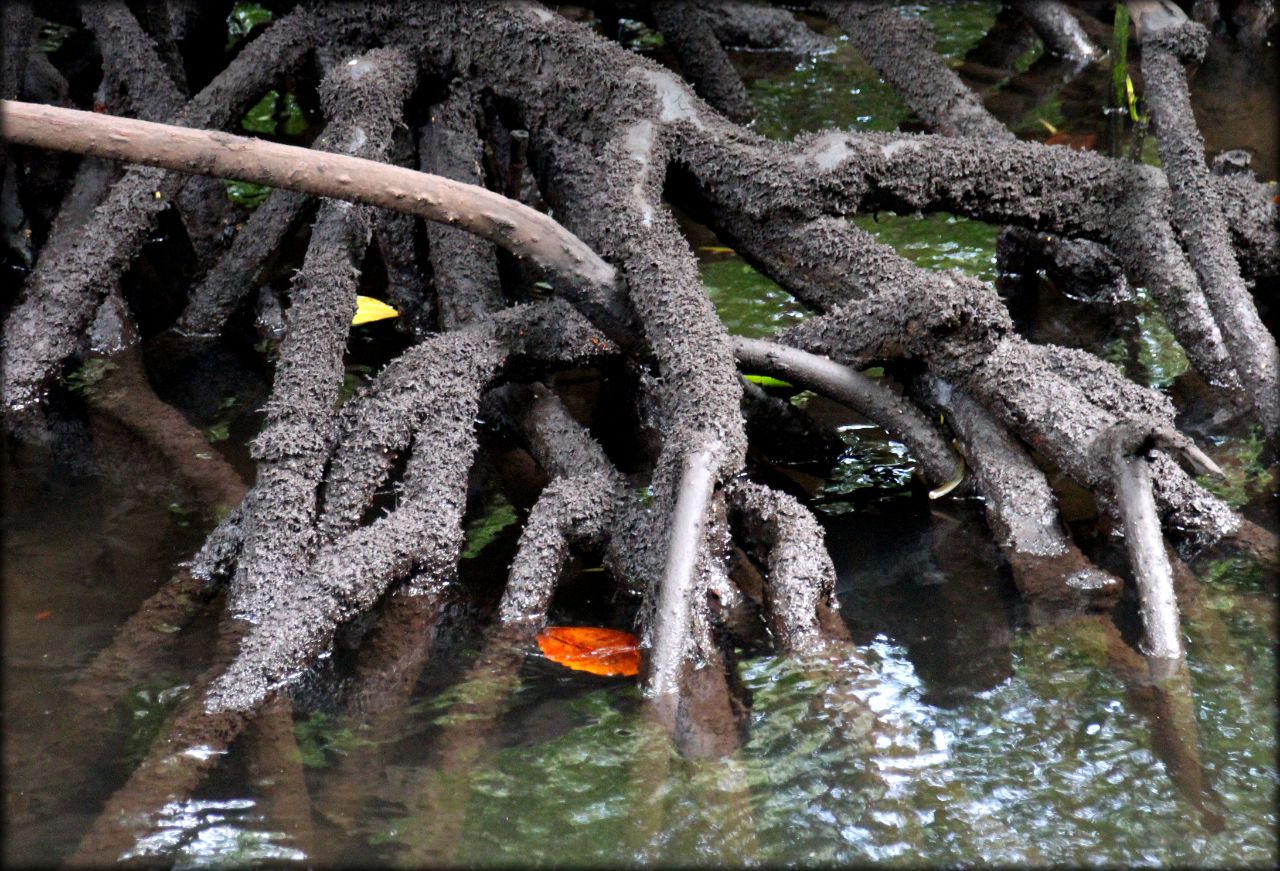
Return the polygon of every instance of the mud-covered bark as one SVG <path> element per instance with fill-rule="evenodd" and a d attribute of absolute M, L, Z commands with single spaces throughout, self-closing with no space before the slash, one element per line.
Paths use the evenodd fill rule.
<path fill-rule="evenodd" d="M 236 234 L 231 246 L 216 263 L 193 293 L 190 301 L 175 326 L 177 330 L 188 335 L 213 336 L 217 334 L 238 305 L 253 288 L 254 281 L 286 235 L 303 212 L 307 197 L 299 192 L 276 189 L 267 196 Z"/>
<path fill-rule="evenodd" d="M 727 117 L 737 122 L 748 122 L 756 116 L 740 78 L 727 57 L 710 19 L 697 4 L 686 0 L 663 0 L 654 4 L 653 15 L 659 31 L 664 35 L 666 44 L 675 55 L 685 77 L 701 97 Z"/>
<path fill-rule="evenodd" d="M 742 528 L 748 540 L 753 543 L 757 560 L 767 573 L 763 586 L 766 618 L 775 641 L 782 650 L 805 655 L 824 651 L 832 639 L 837 605 L 834 598 L 835 569 L 823 545 L 823 532 L 811 513 L 791 497 L 751 482 L 736 480 L 730 484 L 731 522 Z"/>
<path fill-rule="evenodd" d="M 1044 464 L 1091 490 L 1103 514 L 1121 518 L 1156 652 L 1176 657 L 1177 613 L 1146 589 L 1173 574 L 1162 535 L 1195 552 L 1246 527 L 1178 464 L 1213 468 L 1174 425 L 1173 403 L 1085 352 L 1024 340 L 994 289 L 961 274 L 920 270 L 847 220 L 857 212 L 946 210 L 1034 234 L 1110 247 L 1117 260 L 1053 255 L 1064 286 L 1130 280 L 1149 286 L 1199 371 L 1217 384 L 1257 388 L 1252 359 L 1217 306 L 1214 289 L 1276 274 L 1277 224 L 1265 190 L 1244 174 L 1208 173 L 1197 137 L 1165 157 L 1167 171 L 1014 139 L 935 53 L 925 24 L 891 3 L 821 5 L 938 136 L 827 131 L 771 143 L 738 124 L 750 107 L 725 45 L 808 51 L 829 44 L 786 11 L 726 0 L 712 4 L 668 3 L 650 9 L 682 76 L 532 3 L 420 3 L 364 15 L 302 6 L 249 44 L 208 87 L 187 101 L 172 66 L 179 7 L 146 5 L 147 36 L 121 2 L 90 10 L 108 78 L 138 115 L 219 128 L 316 48 L 326 130 L 305 156 L 331 187 L 311 216 L 307 194 L 276 189 L 189 295 L 179 331 L 216 335 L 261 281 L 299 221 L 310 223 L 310 242 L 293 283 L 263 428 L 254 444 L 255 486 L 208 537 L 189 574 L 179 574 L 122 633 L 144 651 L 156 640 L 154 619 L 181 625 L 229 578 L 229 613 L 214 662 L 82 844 L 79 861 L 113 860 L 133 843 L 141 816 L 191 789 L 265 705 L 275 706 L 259 728 L 283 728 L 289 717 L 279 692 L 343 636 L 342 625 L 380 609 L 381 623 L 365 641 L 345 703 L 348 719 L 376 710 L 374 736 L 394 736 L 430 650 L 436 620 L 462 555 L 467 504 L 493 460 L 476 431 L 479 418 L 543 470 L 486 644 L 435 752 L 441 774 L 409 786 L 407 804 L 430 817 L 413 858 L 447 862 L 466 816 L 453 785 L 482 754 L 573 553 L 603 556 L 603 582 L 644 596 L 638 619 L 647 707 L 687 756 L 725 755 L 741 742 L 748 712 L 728 639 L 747 621 L 846 695 L 855 720 L 867 713 L 847 687 L 869 677 L 834 607 L 834 570 L 817 519 L 797 500 L 747 477 L 759 467 L 747 444 L 770 451 L 802 432 L 810 460 L 838 448 L 810 419 L 740 379 L 737 368 L 771 372 L 844 403 L 905 442 L 942 499 L 965 473 L 1035 615 L 1111 608 L 1120 582 L 1091 563 L 1064 530 Z M 29 404 L 81 344 L 95 310 L 123 311 L 114 288 L 183 180 L 158 169 L 130 169 L 85 220 L 108 174 L 87 159 L 22 300 L 4 326 L 4 400 Z M 669 196 L 814 312 L 810 319 L 763 342 L 728 335 L 705 295 L 694 254 L 663 198 Z M 375 235 L 391 299 L 411 320 L 406 347 L 350 397 L 341 389 L 355 295 Z M 617 465 L 548 385 L 555 368 L 599 365 L 621 384 L 641 431 Z M 358 777 L 383 751 L 368 747 L 319 801 L 329 822 L 345 828 L 373 793 Z M 161 407 L 117 409 L 176 458 L 197 438 Z M 271 798 L 303 837 L 312 826 L 297 768 L 251 755 L 252 764 L 286 775 Z M 1087 54 L 1056 2 L 1019 4 L 1058 51 Z M 187 475 L 209 500 L 230 506 L 240 493 L 220 468 Z M 427 209 L 411 169 L 415 143 L 419 168 L 461 183 Z M 1218 224 L 1197 229 L 1185 216 L 1189 191 L 1216 197 Z M 437 101 L 421 125 L 403 108 L 419 78 Z M 376 160 L 359 165 L 385 184 L 340 177 L 334 153 Z M 237 142 L 224 134 L 180 168 L 218 175 L 210 149 Z M 424 219 L 432 288 L 423 287 L 414 225 Z M 1157 59 L 1151 88 L 1186 86 L 1181 64 L 1162 72 Z M 855 369 L 886 363 L 902 394 Z M 133 662 L 111 648 L 87 674 Z M 306 173 L 285 168 L 260 180 L 293 184 Z M 483 187 L 547 208 L 541 215 Z M 759 436 L 776 419 L 795 430 Z M 1213 241 L 1209 267 L 1196 237 Z"/>
<path fill-rule="evenodd" d="M 593 330 L 563 304 L 510 308 L 491 330 L 441 335 L 449 350 L 440 355 L 430 344 L 409 350 L 373 396 L 392 413 L 382 415 L 373 404 L 368 421 L 383 420 L 382 438 L 390 451 L 406 437 L 410 455 L 395 510 L 367 525 L 356 526 L 365 503 L 387 467 L 379 463 L 371 473 L 345 464 L 327 477 L 325 507 L 316 533 L 321 543 L 305 563 L 280 569 L 284 585 L 274 592 L 281 604 L 271 620 L 257 624 L 246 637 L 239 657 L 214 685 L 209 698 L 210 709 L 251 710 L 303 663 L 327 648 L 338 625 L 374 605 L 392 585 L 414 574 L 417 591 L 428 594 L 451 576 L 462 548 L 467 476 L 476 448 L 474 423 L 482 392 L 508 354 L 521 349 L 567 357 L 588 357 L 600 347 Z"/>
<path fill-rule="evenodd" d="M 1182 64 L 1203 59 L 1207 36 L 1199 24 L 1184 23 L 1156 31 L 1143 39 L 1145 77 L 1153 119 L 1159 132 L 1158 146 L 1171 189 L 1175 221 L 1238 374 L 1270 438 L 1280 437 L 1280 350 L 1260 318 L 1243 279 L 1232 247 L 1226 219 L 1205 160 L 1204 141 L 1196 127 Z"/>
<path fill-rule="evenodd" d="M 252 523 L 247 529 L 230 602 L 238 615 L 256 623 L 289 606 L 284 587 L 313 544 L 309 531 L 314 525 L 317 490 L 336 430 L 335 406 L 342 381 L 344 348 L 355 306 L 357 267 L 372 232 L 367 208 L 343 202 L 328 202 L 319 209 L 303 267 L 292 283 L 288 330 L 283 341 L 264 427 L 253 446 L 259 476 L 248 498 Z M 332 122 L 328 145 L 368 158 L 383 155 L 390 144 L 392 122 L 416 80 L 416 71 L 400 51 L 379 49 L 336 67 L 321 86 L 321 96 Z"/>
<path fill-rule="evenodd" d="M 1018 12 L 1025 16 L 1050 52 L 1068 58 L 1083 60 L 1092 60 L 1098 57 L 1101 53 L 1080 25 L 1073 14 L 1065 5 L 1054 0 L 1019 0 L 1014 4 Z"/>
<path fill-rule="evenodd" d="M 913 109 L 927 127 L 945 135 L 1001 140 L 1013 140 L 1013 133 L 989 114 L 978 99 L 932 49 L 934 38 L 931 26 L 919 16 L 912 17 L 910 10 L 893 3 L 862 0 L 858 2 L 833 2 L 819 4 L 819 8 L 848 34 L 851 42 Z"/>
<path fill-rule="evenodd" d="M 44 258 L 28 280 L 23 301 L 5 322 L 0 361 L 0 398 L 9 409 L 35 401 L 63 361 L 72 354 L 77 337 L 84 331 L 104 293 L 128 266 L 154 226 L 155 221 L 186 181 L 186 177 L 152 168 L 133 168 L 116 184 L 81 233 L 78 243 L 68 247 L 56 263 Z M 310 12 L 302 8 L 283 19 L 244 49 L 225 69 L 170 120 L 178 126 L 222 128 L 274 82 L 275 77 L 299 64 L 312 44 L 318 24 Z"/>
<path fill-rule="evenodd" d="M 720 42 L 725 46 L 783 50 L 799 53 L 808 53 L 834 49 L 834 41 L 817 33 L 795 17 L 789 10 L 740 0 L 709 0 L 698 4 Z"/>
<path fill-rule="evenodd" d="M 426 228 L 440 323 L 445 329 L 452 329 L 502 307 L 504 303 L 497 267 L 496 252 L 493 245 L 461 229 L 432 223 Z M 419 147 L 421 169 L 460 182 L 479 185 L 483 180 L 482 162 L 483 146 L 478 132 L 479 109 L 474 92 L 459 81 L 443 102 L 432 108 L 429 121 L 423 128 Z"/>
<path fill-rule="evenodd" d="M 1059 516 L 1057 499 L 1045 476 L 1021 445 L 978 403 L 941 380 L 926 377 L 924 386 L 932 401 L 942 408 L 960 441 L 960 448 L 967 460 L 967 473 L 972 475 L 983 498 L 987 520 L 1010 565 L 1016 585 L 1035 612 L 1046 610 L 1106 609 L 1115 603 L 1121 588 L 1120 580 L 1093 565 L 1068 535 Z"/>

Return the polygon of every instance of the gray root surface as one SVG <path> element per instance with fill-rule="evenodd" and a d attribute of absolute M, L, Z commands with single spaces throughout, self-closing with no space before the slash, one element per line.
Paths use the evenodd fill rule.
<path fill-rule="evenodd" d="M 1106 495 L 1112 479 L 1092 461 L 1090 445 L 1108 426 L 1120 420 L 1137 419 L 1172 426 L 1173 407 L 1166 397 L 1126 380 L 1116 368 L 1084 352 L 1027 342 L 1014 332 L 1009 317 L 992 290 L 980 282 L 954 273 L 930 273 L 900 259 L 860 230 L 847 225 L 844 267 L 853 286 L 879 289 L 779 334 L 778 340 L 856 367 L 907 356 L 923 359 L 932 373 L 976 398 L 1002 422 L 1084 486 Z M 1195 525 L 1176 529 L 1180 536 L 1204 542 L 1232 533 L 1238 525 L 1233 513 L 1174 466 L 1161 467 L 1171 482 L 1168 492 L 1193 505 L 1217 504 L 1217 509 L 1188 512 Z"/>
<path fill-rule="evenodd" d="M 780 650 L 804 655 L 824 652 L 833 639 L 829 627 L 838 605 L 834 597 L 835 568 L 825 547 L 823 531 L 812 513 L 792 497 L 738 477 L 727 484 L 727 498 L 731 507 L 730 522 L 750 543 L 752 556 L 765 571 L 764 596 L 766 618 L 772 635 Z"/>
<path fill-rule="evenodd" d="M 1141 614 L 1145 637 L 1145 652 L 1156 659 L 1181 660 L 1184 656 L 1181 627 L 1173 580 L 1173 571 L 1166 553 L 1153 491 L 1151 462 L 1144 455 L 1145 434 L 1120 426 L 1107 433 L 1097 447 L 1099 459 L 1108 463 L 1115 480 L 1116 503 L 1124 526 L 1126 547 L 1139 592 Z"/>
<path fill-rule="evenodd" d="M 1051 53 L 1064 57 L 1081 60 L 1094 60 L 1104 54 L 1091 40 L 1069 8 L 1056 0 L 1016 0 L 1015 7 L 1028 21 Z"/>
<path fill-rule="evenodd" d="M 835 41 L 816 32 L 800 21 L 789 10 L 738 0 L 708 0 L 698 4 L 720 42 L 727 47 L 784 50 L 802 54 L 835 50 Z"/>
<path fill-rule="evenodd" d="M 429 595 L 452 577 L 461 551 L 468 473 L 476 450 L 475 421 L 483 392 L 507 353 L 532 350 L 582 359 L 600 351 L 594 330 L 561 301 L 533 307 L 513 307 L 494 317 L 498 327 L 485 330 L 485 323 L 440 336 L 414 347 L 388 366 L 367 392 L 351 399 L 352 419 L 362 419 L 388 450 L 409 450 L 409 459 L 395 509 L 365 526 L 355 525 L 389 465 L 379 462 L 364 468 L 345 462 L 340 448 L 326 482 L 324 514 L 319 527 L 321 543 L 283 592 L 289 605 L 250 631 L 235 662 L 212 688 L 208 701 L 211 710 L 252 709 L 295 671 L 330 646 L 336 626 L 368 609 L 395 584 L 413 575 L 414 590 Z M 363 451 L 358 446 L 348 452 L 382 455 L 382 446 Z"/>
<path fill-rule="evenodd" d="M 214 730 L 210 746 L 223 748 L 251 712 L 332 644 L 337 629 L 399 587 L 438 597 L 457 570 L 480 402 L 514 358 L 562 365 L 627 350 L 645 428 L 656 434 L 649 502 L 642 504 L 589 436 L 548 393 L 534 399 L 524 420 L 528 448 L 551 478 L 525 527 L 500 614 L 522 639 L 541 621 L 571 548 L 601 546 L 614 579 L 644 587 L 645 684 L 653 711 L 690 756 L 728 753 L 739 741 L 743 714 L 716 624 L 743 599 L 726 572 L 735 528 L 767 571 L 764 609 L 780 648 L 816 650 L 833 634 L 833 572 L 816 519 L 793 500 L 741 479 L 747 446 L 734 347 L 704 293 L 694 257 L 663 199 L 664 184 L 707 205 L 715 231 L 820 314 L 777 338 L 840 368 L 913 357 L 951 386 L 956 425 L 1012 552 L 1063 566 L 1078 554 L 1057 524 L 1052 494 L 1015 436 L 1111 504 L 1129 498 L 1127 479 L 1096 457 L 1119 426 L 1184 457 L 1194 453 L 1171 435 L 1172 405 L 1086 353 L 1021 340 L 998 297 L 977 280 L 919 270 L 845 220 L 856 211 L 939 209 L 1110 245 L 1136 279 L 1168 289 L 1160 300 L 1202 372 L 1226 384 L 1235 375 L 1170 219 L 1178 201 L 1157 170 L 1010 139 L 935 55 L 924 27 L 885 3 L 828 7 L 933 126 L 988 138 L 982 147 L 937 137 L 820 132 L 791 143 L 769 143 L 718 114 L 673 73 L 532 4 L 427 4 L 367 16 L 369 31 L 334 11 L 340 39 L 324 33 L 317 13 L 299 12 L 275 24 L 178 115 L 187 123 L 217 126 L 244 104 L 299 61 L 316 41 L 363 47 L 394 21 L 385 38 L 405 47 L 392 72 L 371 73 L 361 63 L 397 54 L 384 48 L 349 67 L 330 44 L 319 55 L 335 62 L 331 81 L 356 72 L 345 99 L 325 90 L 335 149 L 386 159 L 402 104 L 420 68 L 454 85 L 422 139 L 421 159 L 472 183 L 482 178 L 473 93 L 515 118 L 540 192 L 561 224 L 545 223 L 568 246 L 541 261 L 557 293 L 571 300 L 503 309 L 491 245 L 440 227 L 429 239 L 444 331 L 413 345 L 335 413 L 358 261 L 371 235 L 365 207 L 326 201 L 298 281 L 265 428 L 254 448 L 260 471 L 253 495 L 209 538 L 193 573 L 203 577 L 237 572 L 232 591 L 237 611 L 257 618 L 228 668 L 212 671 L 168 734 L 182 748 Z M 5 325 L 5 401 L 27 401 L 64 357 L 94 299 L 124 268 L 180 183 L 159 171 L 134 169 L 89 222 L 86 242 L 34 279 L 20 317 Z M 1161 451 L 1151 454 L 1143 528 L 1162 522 L 1194 549 L 1236 530 L 1241 522 Z M 1233 239 L 1253 270 L 1265 273 L 1276 226 L 1258 187 L 1216 176 L 1208 184 L 1249 200 Z M 682 64 L 712 63 L 703 79 L 724 74 L 725 16 L 687 4 L 659 11 L 700 15 Z M 160 745 L 135 779 L 187 788 L 210 763 L 160 766 L 171 754 Z M 512 229 L 490 215 L 459 223 L 514 252 L 538 259 Z M 955 466 L 944 439 L 926 425 L 915 436 L 922 460 L 949 478 Z M 62 296 L 35 318 L 56 337 L 36 351 L 24 329 L 45 286 Z M 249 284 L 272 244 L 249 250 L 247 239 L 233 271 Z M 391 509 L 370 519 L 370 507 L 408 453 Z M 280 234 L 292 209 L 283 197 L 262 231 Z M 524 166 L 512 152 L 505 189 L 521 187 Z M 523 654 L 492 648 L 507 678 Z M 885 403 L 860 385 L 859 402 L 889 417 Z M 715 55 L 697 56 L 708 38 L 717 43 Z M 109 264 L 83 263 L 91 249 Z"/>
<path fill-rule="evenodd" d="M 752 120 L 757 115 L 741 80 L 720 43 L 710 18 L 697 3 L 686 0 L 664 0 L 653 5 L 653 16 L 666 44 L 674 53 L 684 75 L 695 91 L 713 107 L 732 120 L 740 123 Z"/>
<path fill-rule="evenodd" d="M 1114 603 L 1121 589 L 1120 580 L 1094 566 L 1071 539 L 1062 524 L 1055 495 L 1046 478 L 1021 445 L 979 403 L 937 378 L 926 377 L 923 385 L 931 400 L 944 410 L 951 427 L 956 433 L 970 473 L 984 499 L 984 508 L 989 526 L 1008 560 L 1018 589 L 1033 606 L 1043 603 L 1053 607 L 1104 609 Z"/>
<path fill-rule="evenodd" d="M 830 217 L 885 209 L 903 213 L 941 209 L 988 222 L 1009 224 L 1103 243 L 1120 257 L 1135 283 L 1151 288 L 1176 335 L 1196 367 L 1209 381 L 1226 385 L 1237 383 L 1213 315 L 1169 220 L 1169 189 L 1158 169 L 1067 149 L 1023 142 L 985 143 L 980 150 L 957 138 L 825 132 L 802 137 L 789 146 L 750 140 L 739 132 L 726 140 L 689 136 L 680 164 L 698 179 L 721 230 L 743 253 L 812 306 L 822 309 L 850 295 L 842 283 L 804 268 L 824 257 L 841 257 L 842 224 Z M 1243 220 L 1259 222 L 1239 234 L 1256 240 L 1248 248 L 1280 246 L 1273 206 L 1238 213 Z M 1266 187 L 1255 185 L 1250 199 L 1267 202 Z"/>
<path fill-rule="evenodd" d="M 342 381 L 344 352 L 355 305 L 357 268 L 371 234 L 367 207 L 332 200 L 320 207 L 303 267 L 292 284 L 288 328 L 281 346 L 265 423 L 252 448 L 258 464 L 258 478 L 248 498 L 250 516 L 230 603 L 234 614 L 257 624 L 288 608 L 289 583 L 312 547 L 318 487 L 336 430 L 335 406 Z M 390 144 L 392 126 L 418 75 L 404 54 L 394 49 L 378 49 L 334 68 L 319 89 L 333 137 L 325 144 L 367 158 L 382 156 Z"/>
<path fill-rule="evenodd" d="M 848 34 L 850 41 L 867 61 L 879 71 L 929 128 L 945 135 L 1012 141 L 1014 134 L 994 118 L 933 49 L 934 35 L 928 22 L 893 3 L 864 0 L 860 2 L 821 2 L 818 7 Z"/>
<path fill-rule="evenodd" d="M 195 289 L 187 306 L 175 325 L 175 329 L 184 334 L 195 336 L 215 336 L 220 333 L 227 320 L 253 289 L 263 269 L 286 235 L 303 213 L 308 197 L 303 193 L 275 188 L 257 208 L 236 234 L 232 244 Z"/>
<path fill-rule="evenodd" d="M 505 305 L 497 269 L 496 250 L 492 244 L 464 230 L 434 223 L 427 225 L 427 238 L 438 308 L 437 316 L 442 329 L 453 329 Z M 467 184 L 484 185 L 482 162 L 484 148 L 478 130 L 479 112 L 475 93 L 459 80 L 454 84 L 445 100 L 432 108 L 429 121 L 422 129 L 420 147 L 421 170 Z"/>
<path fill-rule="evenodd" d="M 738 471 L 746 451 L 738 381 L 727 337 L 702 289 L 695 261 L 672 216 L 659 204 L 672 131 L 713 113 L 671 72 L 615 46 L 605 45 L 583 30 L 534 7 L 490 4 L 459 14 L 455 8 L 432 6 L 418 38 L 426 52 L 480 77 L 494 93 L 524 106 L 532 151 L 540 157 L 540 189 L 567 227 L 617 268 L 656 368 L 651 395 L 655 429 L 665 434 L 651 484 L 652 510 L 625 528 L 625 546 L 637 554 L 654 586 L 647 598 L 651 610 L 662 592 L 668 538 L 685 457 L 714 446 L 713 477 Z M 664 624 L 651 643 L 660 663 L 679 663 L 679 669 L 649 669 L 646 684 L 664 688 L 652 696 L 679 700 L 678 706 L 665 706 L 661 717 L 693 755 L 722 751 L 736 741 L 733 709 L 703 608 L 690 605 L 700 625 Z M 697 575 L 703 591 L 723 569 L 705 548 L 699 548 Z M 597 112 L 601 86 L 614 88 L 609 112 Z M 478 33 L 503 35 L 501 51 L 474 36 Z M 687 586 L 671 594 L 676 605 L 694 592 Z M 683 568 L 670 576 L 675 584 L 689 580 Z M 546 65 L 554 62 L 565 74 L 549 76 Z M 665 616 L 647 621 L 654 627 L 671 618 Z M 678 697 L 667 691 L 674 685 L 681 687 Z M 705 723 L 726 724 L 707 731 Z M 461 39 L 458 27 L 472 36 Z"/>
<path fill-rule="evenodd" d="M 1262 322 L 1236 260 L 1226 219 L 1206 163 L 1204 141 L 1195 124 L 1183 64 L 1202 60 L 1208 37 L 1201 25 L 1189 22 L 1155 32 L 1143 40 L 1143 68 L 1153 119 L 1159 131 L 1158 146 L 1172 193 L 1174 218 L 1237 373 L 1270 439 L 1280 438 L 1280 353 L 1275 340 Z"/>
<path fill-rule="evenodd" d="M 187 179 L 149 166 L 130 168 L 92 215 L 76 244 L 67 246 L 56 261 L 43 257 L 28 280 L 23 300 L 5 321 L 0 359 L 0 398 L 6 408 L 18 408 L 37 400 L 63 361 L 75 353 L 77 339 L 87 328 L 100 302 L 134 258 L 164 211 Z M 283 74 L 300 64 L 315 39 L 318 24 L 310 11 L 301 9 L 280 20 L 246 47 L 213 81 L 187 103 L 171 122 L 180 126 L 220 128 L 236 118 Z"/>

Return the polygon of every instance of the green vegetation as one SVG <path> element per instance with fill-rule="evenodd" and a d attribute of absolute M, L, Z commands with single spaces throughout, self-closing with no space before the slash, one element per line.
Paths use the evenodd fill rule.
<path fill-rule="evenodd" d="M 328 767 L 330 754 L 346 755 L 356 748 L 373 744 L 358 734 L 359 729 L 339 724 L 338 718 L 322 712 L 313 712 L 304 719 L 296 720 L 294 724 L 294 734 L 303 765 L 308 768 L 318 769 Z"/>
<path fill-rule="evenodd" d="M 473 559 L 498 538 L 503 529 L 519 521 L 514 506 L 499 494 L 494 497 L 484 514 L 468 522 L 465 528 L 465 543 L 461 556 L 462 560 Z"/>
<path fill-rule="evenodd" d="M 64 378 L 63 382 L 69 390 L 81 396 L 90 396 L 105 377 L 117 368 L 117 364 L 110 362 L 107 358 L 93 357 L 87 360 L 78 368 Z"/>
<path fill-rule="evenodd" d="M 226 47 L 229 51 L 249 35 L 254 29 L 271 21 L 273 17 L 273 12 L 257 3 L 247 2 L 236 2 L 227 18 L 227 40 Z"/>

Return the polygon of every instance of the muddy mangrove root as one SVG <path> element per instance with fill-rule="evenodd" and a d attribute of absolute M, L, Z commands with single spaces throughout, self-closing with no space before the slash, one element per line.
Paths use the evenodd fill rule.
<path fill-rule="evenodd" d="M 573 555 L 600 557 L 602 583 L 637 596 L 646 710 L 687 757 L 723 756 L 742 742 L 749 708 L 734 663 L 733 635 L 748 623 L 779 652 L 803 657 L 860 723 L 872 718 L 850 687 L 873 678 L 840 617 L 822 527 L 803 502 L 766 483 L 769 461 L 795 444 L 826 460 L 841 443 L 801 410 L 739 377 L 738 370 L 771 374 L 849 407 L 904 442 L 938 499 L 974 493 L 1036 619 L 1088 609 L 1107 626 L 1122 582 L 1096 566 L 1067 533 L 1050 480 L 1058 472 L 1092 494 L 1103 517 L 1120 517 L 1152 661 L 1184 657 L 1166 536 L 1186 554 L 1255 531 L 1178 464 L 1214 474 L 1216 465 L 1174 426 L 1174 403 L 1087 352 L 1027 340 L 992 286 L 956 272 L 923 270 L 848 220 L 855 213 L 945 211 L 1009 227 L 1005 244 L 1024 256 L 1036 245 L 1065 283 L 1147 286 L 1197 371 L 1232 403 L 1241 388 L 1271 438 L 1277 433 L 1276 349 L 1244 282 L 1276 279 L 1280 238 L 1270 191 L 1244 173 L 1209 172 L 1187 102 L 1184 63 L 1196 57 L 1202 36 L 1192 25 L 1142 35 L 1164 169 L 1016 139 L 937 53 L 926 24 L 890 3 L 816 3 L 936 135 L 816 131 L 786 142 L 763 139 L 744 124 L 754 111 L 726 46 L 810 52 L 831 46 L 789 11 L 729 0 L 700 4 L 673 0 L 638 10 L 626 2 L 593 3 L 603 21 L 643 15 L 663 34 L 677 73 L 535 3 L 407 3 L 381 10 L 304 4 L 247 43 L 204 89 L 190 97 L 177 31 L 118 2 L 85 5 L 85 23 L 100 47 L 109 114 L 66 108 L 67 97 L 22 102 L 21 67 L 43 65 L 23 4 L 6 4 L 0 138 L 35 160 L 40 148 L 80 154 L 42 244 L 14 249 L 31 274 L 20 299 L 5 298 L 2 398 L 13 433 L 32 431 L 29 413 L 61 398 L 58 375 L 91 344 L 118 369 L 95 403 L 155 444 L 208 505 L 229 509 L 191 565 L 142 608 L 85 676 L 119 669 L 119 681 L 85 697 L 102 706 L 143 666 L 158 620 L 183 627 L 225 587 L 217 651 L 139 767 L 110 799 L 72 861 L 111 862 L 134 849 L 165 803 L 190 793 L 243 732 L 256 769 L 278 779 L 266 797 L 302 844 L 321 840 L 298 767 L 252 750 L 253 734 L 283 735 L 293 713 L 287 693 L 359 620 L 381 621 L 365 636 L 342 709 L 348 719 L 375 710 L 374 736 L 391 737 L 402 723 L 446 601 L 475 594 L 457 582 L 469 511 L 501 481 L 524 480 L 526 521 L 478 665 L 457 677 L 471 694 L 433 751 L 442 775 L 407 785 L 404 802 L 436 823 L 410 851 L 435 862 L 453 857 L 466 812 L 451 789 L 483 753 Z M 225 463 L 191 464 L 201 436 L 147 386 L 122 281 L 171 207 L 192 246 L 194 277 L 159 330 L 175 341 L 234 342 L 256 297 L 275 357 L 249 492 Z M 810 308 L 812 316 L 766 340 L 729 336 L 711 304 L 673 204 Z M 313 91 L 324 127 L 310 148 L 221 132 L 285 75 Z M 1000 26 L 1035 33 L 1069 66 L 1098 56 L 1071 9 L 1041 0 L 1014 3 Z M 356 294 L 388 297 L 403 315 L 374 373 L 350 389 Z M 345 829 L 382 787 L 358 782 L 383 751 L 368 748 L 317 800 L 327 822 Z M 218 183 L 188 176 L 242 179 L 275 188 L 223 248 Z M 0 197 L 7 228 L 25 221 L 13 192 L 31 184 L 7 162 Z M 584 399 L 559 381 L 568 373 L 610 387 Z M 751 829 L 744 788 L 738 828 Z M 636 772 L 641 793 L 656 772 Z"/>

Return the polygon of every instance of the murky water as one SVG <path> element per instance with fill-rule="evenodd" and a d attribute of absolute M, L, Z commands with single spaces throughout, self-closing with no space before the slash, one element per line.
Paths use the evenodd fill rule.
<path fill-rule="evenodd" d="M 526 507 L 495 496 L 474 506 L 459 586 L 482 591 L 474 601 L 448 600 L 434 636 L 407 635 L 398 659 L 383 661 L 343 644 L 298 696 L 288 737 L 244 739 L 193 796 L 167 806 L 136 854 L 173 852 L 180 867 L 287 862 L 524 864 L 946 864 L 1271 865 L 1276 857 L 1276 584 L 1264 569 L 1241 558 L 1204 559 L 1193 567 L 1202 588 L 1184 610 L 1191 694 L 1141 680 L 1123 651 L 1134 630 L 1132 602 L 1121 606 L 1117 625 L 1094 617 L 1040 624 L 1023 608 L 973 501 L 926 502 L 912 483 L 913 462 L 903 447 L 836 406 L 802 394 L 815 415 L 837 427 L 846 449 L 830 463 L 772 470 L 806 493 L 823 520 L 839 573 L 838 595 L 857 648 L 850 662 L 796 661 L 744 648 L 739 672 L 753 699 L 749 740 L 727 760 L 680 759 L 643 713 L 632 682 L 568 672 L 534 655 L 524 662 L 500 716 L 477 719 L 474 706 L 493 694 L 483 677 L 458 684 L 478 656 L 486 610 L 496 598 Z M 104 720 L 78 719 L 70 687 L 124 619 L 192 552 L 213 522 L 126 431 L 87 411 L 69 415 L 54 449 L 9 442 L 4 457 L 5 862 L 45 864 L 69 853 L 107 797 L 136 763 L 206 657 L 213 627 L 198 622 Z M 1258 433 L 1212 420 L 1183 356 L 1140 288 L 1129 301 L 1103 311 L 1039 286 L 1026 328 L 1037 341 L 1075 342 L 1121 366 L 1135 379 L 1176 394 L 1195 433 L 1229 473 L 1221 495 L 1267 523 L 1275 500 L 1274 471 L 1261 467 Z M 778 59 L 740 58 L 745 68 L 771 67 L 750 84 L 766 135 L 783 137 L 821 126 L 892 130 L 910 114 L 845 44 L 835 52 L 778 69 Z M 691 226 L 709 294 L 732 332 L 764 336 L 808 314 L 787 293 Z M 925 267 L 954 268 L 993 281 L 996 228 L 944 215 L 925 218 L 881 214 L 857 222 Z M 186 394 L 181 383 L 159 386 L 174 402 L 184 396 L 218 451 L 241 465 L 262 384 L 249 379 L 238 402 Z M 593 565 L 579 565 L 555 602 L 552 622 L 626 625 L 637 603 L 600 592 Z M 950 33 L 944 51 L 958 59 L 991 22 L 995 3 L 924 4 L 921 9 Z M 1102 129 L 1099 106 L 1077 98 L 1106 87 L 1103 68 L 1047 98 L 1057 124 Z M 342 695 L 343 679 L 370 669 L 390 670 L 426 663 L 405 691 Z M 301 784 L 271 774 L 271 750 L 297 755 L 306 776 Z M 387 614 L 375 632 L 413 626 L 418 603 Z M 1088 528 L 1089 512 L 1067 501 L 1068 515 Z"/>

